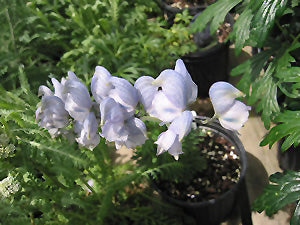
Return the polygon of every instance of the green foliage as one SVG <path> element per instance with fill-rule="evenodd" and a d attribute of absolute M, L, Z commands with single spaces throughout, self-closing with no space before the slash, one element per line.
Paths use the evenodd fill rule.
<path fill-rule="evenodd" d="M 48 133 L 37 126 L 35 119 L 36 102 L 40 100 L 32 92 L 25 73 L 19 75 L 21 87 L 17 90 L 7 91 L 0 85 L 0 100 L 1 104 L 0 113 L 0 196 L 0 224 L 103 224 L 106 219 L 116 214 L 115 203 L 121 201 L 125 201 L 128 196 L 125 191 L 125 187 L 141 176 L 143 171 L 132 169 L 133 165 L 129 164 L 117 165 L 112 166 L 112 162 L 109 154 L 110 150 L 103 140 L 93 152 L 83 148 L 78 148 L 78 145 L 69 141 L 64 136 L 53 140 Z M 134 171 L 131 175 L 124 172 L 129 170 Z M 90 186 L 87 181 L 93 180 L 94 184 Z"/>
<path fill-rule="evenodd" d="M 210 28 L 211 34 L 214 34 L 217 30 L 218 29 L 220 24 L 224 22 L 225 17 L 231 9 L 242 1 L 243 0 L 220 0 L 215 3 L 215 4 L 211 5 L 199 15 L 195 21 L 192 25 L 192 32 L 201 31 L 206 27 L 207 23 L 211 22 Z"/>
<path fill-rule="evenodd" d="M 23 67 L 26 74 L 30 74 L 30 80 L 32 87 L 36 90 L 41 83 L 45 83 L 49 76 L 62 77 L 61 71 L 75 70 L 82 79 L 88 84 L 97 65 L 105 65 L 108 70 L 131 81 L 142 75 L 151 75 L 158 74 L 162 68 L 168 67 L 170 62 L 179 56 L 191 51 L 195 48 L 189 37 L 187 27 L 191 18 L 187 16 L 179 16 L 176 20 L 176 24 L 170 29 L 164 29 L 165 23 L 160 16 L 161 12 L 155 1 L 132 1 L 109 0 L 99 1 L 77 0 L 72 1 L 64 0 L 35 0 L 27 2 L 20 0 L 3 0 L 0 12 L 1 31 L 0 38 L 2 44 L 0 48 L 0 75 L 4 86 L 9 89 L 19 87 L 18 80 L 19 66 Z"/>
<path fill-rule="evenodd" d="M 289 203 L 297 202 L 298 201 L 296 209 L 291 219 L 291 225 L 298 225 L 300 221 L 299 220 L 299 215 L 300 183 L 300 172 L 292 171 L 288 171 L 284 173 L 276 173 L 270 176 L 270 180 L 272 183 L 266 186 L 262 195 L 257 198 L 253 204 L 253 208 L 259 212 L 261 212 L 265 210 L 267 215 L 271 216 L 277 212 L 281 208 Z"/>
<path fill-rule="evenodd" d="M 300 45 L 299 38 L 300 28 L 299 21 L 300 17 L 299 0 L 253 0 L 233 1 L 231 6 L 228 0 L 219 0 L 205 10 L 194 24 L 192 29 L 197 30 L 203 29 L 208 22 L 211 22 L 211 30 L 215 31 L 227 12 L 236 4 L 235 11 L 238 15 L 228 39 L 235 45 L 235 54 L 239 55 L 245 46 L 250 46 L 259 51 L 230 72 L 232 76 L 240 76 L 240 80 L 238 84 L 238 88 L 245 93 L 249 105 L 252 105 L 260 115 L 266 129 L 270 130 L 260 145 L 270 145 L 270 148 L 277 140 L 284 139 L 281 150 L 285 152 L 291 145 L 297 146 L 300 142 L 300 126 L 299 122 L 300 109 L 299 105 L 300 83 L 299 77 L 300 73 L 299 65 L 300 55 Z M 267 214 L 272 215 L 288 202 L 299 200 L 299 192 L 295 189 L 297 184 L 299 187 L 299 175 L 295 172 L 290 172 L 285 175 L 277 175 L 271 176 L 270 180 L 276 184 L 271 184 L 266 188 L 265 192 L 255 203 L 255 209 L 259 211 L 266 210 Z M 299 206 L 297 206 L 294 216 L 290 224 L 299 224 Z M 221 19 L 220 16 L 222 9 L 224 12 Z"/>
<path fill-rule="evenodd" d="M 299 125 L 300 117 L 300 111 L 289 111 L 289 110 L 282 113 L 276 117 L 274 121 L 277 125 L 271 129 L 267 136 L 265 138 L 261 143 L 262 146 L 269 144 L 271 146 L 278 140 L 283 139 L 281 138 L 286 137 L 281 147 L 281 150 L 284 151 L 286 150 L 292 145 L 296 146 L 299 145 L 300 141 L 299 137 L 300 133 L 300 123 Z"/>

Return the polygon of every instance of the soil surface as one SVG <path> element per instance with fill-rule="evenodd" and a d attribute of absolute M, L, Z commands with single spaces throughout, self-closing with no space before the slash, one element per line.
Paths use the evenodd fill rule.
<path fill-rule="evenodd" d="M 221 195 L 227 191 L 237 183 L 240 177 L 241 166 L 240 157 L 236 154 L 235 147 L 231 143 L 222 136 L 208 131 L 203 138 L 205 140 L 199 144 L 200 153 L 207 159 L 207 168 L 200 172 L 198 172 L 196 177 L 188 183 L 178 183 L 167 181 L 162 181 L 158 184 L 159 188 L 168 195 L 176 199 L 191 202 L 198 202 L 213 199 Z"/>

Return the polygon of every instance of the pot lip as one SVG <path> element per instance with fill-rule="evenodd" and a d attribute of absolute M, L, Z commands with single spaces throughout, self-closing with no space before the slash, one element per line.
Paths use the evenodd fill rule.
<path fill-rule="evenodd" d="M 199 207 L 214 204 L 217 202 L 221 201 L 231 194 L 232 193 L 237 190 L 237 188 L 242 185 L 241 184 L 245 178 L 245 175 L 247 167 L 247 159 L 246 152 L 243 145 L 241 141 L 237 135 L 236 132 L 223 128 L 218 121 L 213 121 L 208 124 L 204 123 L 205 120 L 209 119 L 208 117 L 200 116 L 195 116 L 194 119 L 193 123 L 194 121 L 196 123 L 198 127 L 205 127 L 228 139 L 236 148 L 237 152 L 240 157 L 241 161 L 241 168 L 240 177 L 237 183 L 230 189 L 221 195 L 216 198 L 199 202 L 188 202 L 176 199 L 169 196 L 162 192 L 155 183 L 155 185 L 160 193 L 162 193 L 165 197 L 173 202 L 177 203 L 177 205 L 184 205 L 190 207 Z"/>

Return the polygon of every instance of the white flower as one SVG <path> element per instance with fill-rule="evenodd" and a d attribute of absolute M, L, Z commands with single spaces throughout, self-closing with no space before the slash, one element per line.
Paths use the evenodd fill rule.
<path fill-rule="evenodd" d="M 216 82 L 210 87 L 209 94 L 215 113 L 215 117 L 218 118 L 222 126 L 227 129 L 232 130 L 239 130 L 248 119 L 249 115 L 249 110 L 251 110 L 251 107 L 247 106 L 243 103 L 235 99 L 236 98 L 244 96 L 244 94 L 240 91 L 230 84 L 226 82 Z"/>
<path fill-rule="evenodd" d="M 79 134 L 79 137 L 76 138 L 76 140 L 79 144 L 80 145 L 85 147 L 89 149 L 89 150 L 93 150 L 100 142 L 100 136 L 98 132 L 98 122 L 94 113 L 90 112 L 84 120 L 80 122 L 81 121 L 76 121 L 75 126 L 75 132 Z"/>
<path fill-rule="evenodd" d="M 16 193 L 20 189 L 20 185 L 18 181 L 17 181 L 10 175 L 1 181 L 0 182 L 0 196 L 4 197 L 5 198 L 9 197 L 11 195 Z"/>
<path fill-rule="evenodd" d="M 192 112 L 188 111 L 184 111 L 177 117 L 176 117 L 170 125 L 167 131 L 160 134 L 157 141 L 154 143 L 158 145 L 157 154 L 158 155 L 162 153 L 167 151 L 170 154 L 177 160 L 178 160 L 179 155 L 183 153 L 182 150 L 182 144 L 181 142 L 186 135 L 190 132 L 193 118 Z"/>
<path fill-rule="evenodd" d="M 145 76 L 141 77 L 136 81 L 135 86 L 139 92 L 140 97 L 141 101 L 149 115 L 157 118 L 164 122 L 171 122 L 185 110 L 188 104 L 190 104 L 196 100 L 197 94 L 197 86 L 192 80 L 184 65 L 183 61 L 180 59 L 176 61 L 175 70 L 168 69 L 161 72 L 161 73 L 155 80 L 151 77 Z"/>

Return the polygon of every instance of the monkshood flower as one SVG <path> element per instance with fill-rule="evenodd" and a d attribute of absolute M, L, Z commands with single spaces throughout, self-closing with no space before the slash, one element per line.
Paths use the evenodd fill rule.
<path fill-rule="evenodd" d="M 193 118 L 192 112 L 190 111 L 184 111 L 177 117 L 173 120 L 169 127 L 167 131 L 160 134 L 157 141 L 154 143 L 158 145 L 157 154 L 158 155 L 162 153 L 167 151 L 170 154 L 177 160 L 178 160 L 180 154 L 182 154 L 182 139 L 190 132 Z"/>
<path fill-rule="evenodd" d="M 73 72 L 68 72 L 68 77 L 63 86 L 62 94 L 64 103 L 65 103 L 65 109 L 69 112 L 70 116 L 76 120 L 77 121 L 83 121 L 88 115 L 92 106 L 92 102 L 88 89 L 80 81 Z"/>
<path fill-rule="evenodd" d="M 90 111 L 86 118 L 82 121 L 75 121 L 74 130 L 79 136 L 76 139 L 80 146 L 83 146 L 89 149 L 89 150 L 93 150 L 100 142 L 100 136 L 98 130 L 98 122 L 94 113 Z"/>
<path fill-rule="evenodd" d="M 36 111 L 36 121 L 38 121 L 38 125 L 43 128 L 47 130 L 50 134 L 53 137 L 57 136 L 60 132 L 61 128 L 62 128 L 66 127 L 69 123 L 69 114 L 65 109 L 65 105 L 62 99 L 54 95 L 51 90 L 47 87 L 42 85 L 39 89 L 39 95 L 43 95 L 41 101 L 37 110 Z"/>
<path fill-rule="evenodd" d="M 127 112 L 133 115 L 135 112 L 136 105 L 137 105 L 139 100 L 137 91 L 127 80 L 113 76 L 102 66 L 97 66 L 91 83 L 91 90 L 94 97 L 97 103 L 100 104 L 104 98 L 109 97 L 113 99 L 124 107 Z"/>
<path fill-rule="evenodd" d="M 139 119 L 127 112 L 126 108 L 112 98 L 108 97 L 103 99 L 100 105 L 101 120 L 102 130 L 102 135 L 106 140 L 110 142 L 114 142 L 117 149 L 121 148 L 124 145 L 129 148 L 134 148 L 137 146 L 144 144 L 147 138 L 146 127 L 144 123 Z"/>
<path fill-rule="evenodd" d="M 230 84 L 226 82 L 216 82 L 210 87 L 209 94 L 215 113 L 214 117 L 219 119 L 221 125 L 225 128 L 231 130 L 239 130 L 248 119 L 249 115 L 249 111 L 251 110 L 251 107 L 247 106 L 243 103 L 235 99 L 244 96 L 244 94 L 236 88 Z"/>
<path fill-rule="evenodd" d="M 187 106 L 195 101 L 197 97 L 197 85 L 192 81 L 191 77 L 186 68 L 182 60 L 178 59 L 176 62 L 175 70 L 168 69 L 161 72 L 159 76 L 155 79 L 151 77 L 147 76 L 142 76 L 135 82 L 135 86 L 139 92 L 140 98 L 143 105 L 146 111 L 150 116 L 155 117 L 159 119 L 165 123 L 171 122 L 185 110 Z"/>

